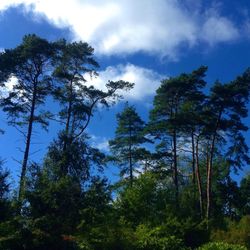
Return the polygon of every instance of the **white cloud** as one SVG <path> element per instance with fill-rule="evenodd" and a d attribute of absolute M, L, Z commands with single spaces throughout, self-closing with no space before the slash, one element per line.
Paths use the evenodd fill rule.
<path fill-rule="evenodd" d="M 16 77 L 13 76 L 9 78 L 7 82 L 5 82 L 3 87 L 1 87 L 1 96 L 2 98 L 6 98 L 8 96 L 9 92 L 13 91 L 13 90 L 15 86 L 16 84 L 17 86 L 18 80 Z"/>
<path fill-rule="evenodd" d="M 110 141 L 105 137 L 96 136 L 92 134 L 90 136 L 91 142 L 91 146 L 96 148 L 100 150 L 101 151 L 105 152 L 109 152 L 109 145 L 108 141 Z"/>
<path fill-rule="evenodd" d="M 98 53 L 109 55 L 117 54 L 121 55 L 133 53 L 141 51 L 170 57 L 175 60 L 178 56 L 179 47 L 184 44 L 191 47 L 201 42 L 206 42 L 210 45 L 233 40 L 238 37 L 238 30 L 235 24 L 226 17 L 220 15 L 219 10 L 214 10 L 213 6 L 209 10 L 203 11 L 200 4 L 193 4 L 192 0 L 179 1 L 175 0 L 111 0 L 107 1 L 99 0 L 25 0 L 1 0 L 0 6 L 0 10 L 5 10 L 12 5 L 16 6 L 22 3 L 26 7 L 26 11 L 32 11 L 43 16 L 59 28 L 70 27 L 74 35 L 76 40 L 80 39 L 88 42 L 95 48 Z M 202 3 L 200 0 L 194 2 Z"/>
<path fill-rule="evenodd" d="M 235 27 L 231 21 L 223 17 L 210 16 L 205 22 L 202 29 L 202 36 L 204 40 L 205 41 L 211 45 L 221 42 L 233 41 L 239 37 L 239 32 L 236 27 Z"/>
<path fill-rule="evenodd" d="M 24 95 L 24 93 L 25 91 L 15 89 L 15 87 L 18 83 L 18 79 L 14 76 L 11 76 L 4 84 L 1 88 L 0 98 L 6 98 L 8 97 L 10 92 L 16 93 L 16 97 L 12 97 L 12 101 L 14 102 L 18 102 L 20 104 L 25 104 L 28 100 Z"/>
<path fill-rule="evenodd" d="M 105 90 L 105 84 L 110 80 L 115 81 L 122 80 L 131 82 L 135 84 L 133 89 L 128 92 L 122 92 L 125 99 L 141 100 L 148 96 L 153 95 L 160 84 L 160 81 L 165 77 L 149 69 L 141 67 L 132 64 L 123 65 L 113 66 L 108 67 L 103 71 L 99 72 L 99 77 L 91 79 L 87 76 L 85 76 L 88 85 L 92 85 L 101 90 Z"/>

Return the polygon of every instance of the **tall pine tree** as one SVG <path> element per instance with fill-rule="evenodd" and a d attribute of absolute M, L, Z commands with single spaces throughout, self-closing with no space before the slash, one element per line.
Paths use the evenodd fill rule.
<path fill-rule="evenodd" d="M 44 39 L 40 38 L 35 35 L 28 35 L 23 38 L 22 44 L 13 49 L 7 50 L 0 55 L 0 71 L 4 77 L 3 82 L 14 79 L 16 83 L 14 84 L 13 89 L 10 89 L 7 96 L 0 101 L 4 111 L 8 114 L 9 125 L 10 124 L 18 128 L 19 130 L 25 128 L 26 132 L 22 132 L 25 137 L 25 143 L 21 171 L 21 175 L 19 185 L 19 193 L 18 198 L 21 204 L 25 186 L 25 179 L 29 155 L 34 123 L 38 123 L 46 128 L 48 124 L 47 118 L 49 113 L 42 111 L 38 108 L 43 105 L 47 96 L 50 92 L 51 88 L 51 82 L 50 73 L 52 69 L 52 59 L 54 52 L 54 48 L 53 44 Z"/>
<path fill-rule="evenodd" d="M 124 109 L 121 113 L 117 114 L 117 123 L 118 123 L 115 134 L 115 138 L 109 142 L 110 147 L 113 154 L 113 159 L 118 165 L 121 169 L 121 176 L 129 175 L 128 176 L 131 185 L 133 184 L 133 180 L 136 172 L 140 166 L 139 163 L 142 159 L 142 151 L 141 144 L 142 144 L 148 141 L 143 134 L 144 127 L 144 123 L 137 113 L 134 107 L 127 104 Z"/>
<path fill-rule="evenodd" d="M 60 122 L 64 124 L 63 135 L 64 140 L 63 151 L 66 153 L 68 147 L 85 134 L 84 133 L 98 104 L 108 107 L 118 99 L 122 97 L 116 93 L 120 90 L 128 90 L 133 87 L 133 83 L 122 81 L 109 81 L 106 85 L 106 91 L 101 90 L 87 84 L 86 83 L 86 73 L 96 78 L 97 74 L 96 69 L 99 65 L 95 60 L 93 55 L 94 49 L 86 43 L 80 42 L 68 43 L 64 40 L 57 42 L 57 55 L 54 62 L 55 68 L 53 75 L 56 82 L 56 87 L 54 91 L 54 98 L 59 101 L 61 109 L 58 115 Z M 66 159 L 65 157 L 64 171 L 66 175 L 68 170 L 69 160 L 65 153 Z"/>
<path fill-rule="evenodd" d="M 178 147 L 179 139 L 182 135 L 183 127 L 187 125 L 182 116 L 184 107 L 189 103 L 195 102 L 196 98 L 199 100 L 201 94 L 200 89 L 204 87 L 205 83 L 203 79 L 207 68 L 203 66 L 189 74 L 181 74 L 180 76 L 163 80 L 161 86 L 157 89 L 155 98 L 154 99 L 154 106 L 150 115 L 150 122 L 148 128 L 148 130 L 155 138 L 161 140 L 157 148 L 169 159 L 170 168 L 173 174 L 173 179 L 175 187 L 176 204 L 178 207 L 179 185 L 179 181 L 178 179 L 180 170 L 178 166 Z M 192 135 L 190 131 L 190 137 Z"/>

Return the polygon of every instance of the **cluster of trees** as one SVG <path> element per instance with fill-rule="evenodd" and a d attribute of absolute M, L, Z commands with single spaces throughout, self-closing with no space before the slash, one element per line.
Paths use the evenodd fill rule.
<path fill-rule="evenodd" d="M 248 115 L 247 105 L 250 87 L 250 69 L 229 83 L 223 84 L 217 80 L 208 92 L 205 79 L 207 68 L 203 66 L 190 73 L 163 80 L 155 95 L 153 106 L 147 122 L 143 121 L 133 106 L 126 104 L 122 112 L 117 115 L 117 126 L 114 138 L 109 142 L 111 154 L 107 155 L 90 145 L 86 130 L 97 106 L 102 105 L 108 107 L 121 98 L 120 90 L 131 90 L 133 83 L 122 81 L 109 81 L 106 85 L 106 92 L 86 84 L 85 75 L 97 76 L 98 64 L 94 58 L 93 50 L 88 44 L 80 42 L 69 43 L 64 40 L 51 42 L 33 35 L 24 36 L 23 43 L 14 49 L 6 50 L 0 54 L 1 108 L 7 115 L 9 125 L 16 127 L 25 137 L 20 179 L 17 194 L 12 194 L 9 182 L 9 172 L 0 169 L 0 249 L 89 249 L 116 249 L 160 249 L 249 249 L 250 217 L 250 176 L 245 176 L 239 186 L 232 178 L 232 174 L 249 164 L 248 146 L 244 138 L 244 132 L 248 129 L 244 122 Z M 29 158 L 33 132 L 38 124 L 48 130 L 49 121 L 57 121 L 61 128 L 54 141 L 50 143 L 42 164 L 32 162 Z M 119 166 L 121 177 L 120 181 L 110 184 L 109 180 L 102 175 L 102 169 Z M 58 106 L 58 112 L 53 114 L 48 106 L 52 103 Z M 6 90 L 9 81 L 15 81 L 13 88 Z M 200 246 L 210 241 L 219 242 Z"/>

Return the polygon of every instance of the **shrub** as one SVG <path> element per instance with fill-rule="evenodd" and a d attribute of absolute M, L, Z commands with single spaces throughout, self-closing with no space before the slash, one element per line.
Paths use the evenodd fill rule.
<path fill-rule="evenodd" d="M 229 222 L 226 230 L 217 230 L 213 232 L 212 233 L 212 240 L 217 241 L 221 241 L 226 242 L 232 244 L 236 244 L 243 245 L 249 249 L 250 249 L 250 217 L 249 215 L 241 218 L 242 219 L 238 222 Z"/>
<path fill-rule="evenodd" d="M 202 246 L 197 249 L 200 250 L 247 250 L 247 248 L 243 246 L 240 245 L 230 244 L 222 242 L 211 242 L 213 243 L 209 243 Z"/>
<path fill-rule="evenodd" d="M 144 250 L 152 250 L 150 249 L 159 250 L 182 250 L 187 249 L 184 245 L 182 240 L 172 235 L 166 235 L 165 227 L 161 226 L 150 228 L 143 224 L 137 227 L 136 231 L 137 245 L 137 249 Z"/>

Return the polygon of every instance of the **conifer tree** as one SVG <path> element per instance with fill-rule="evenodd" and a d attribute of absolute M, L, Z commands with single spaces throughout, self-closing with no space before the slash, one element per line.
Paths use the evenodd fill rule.
<path fill-rule="evenodd" d="M 127 104 L 122 112 L 117 114 L 117 123 L 118 123 L 115 134 L 115 138 L 109 142 L 114 161 L 116 162 L 121 169 L 121 176 L 128 175 L 130 181 L 130 185 L 132 185 L 135 173 L 139 166 L 138 164 L 142 158 L 142 154 L 141 156 L 142 151 L 141 144 L 148 142 L 148 141 L 143 134 L 144 126 L 145 125 L 143 121 L 139 116 L 136 111 L 134 107 Z"/>
<path fill-rule="evenodd" d="M 207 197 L 207 203 L 206 216 L 208 220 L 210 217 L 212 205 L 212 188 L 213 162 L 216 149 L 216 143 L 223 138 L 221 136 L 223 133 L 225 141 L 230 145 L 230 139 L 231 141 L 231 146 L 229 146 L 227 156 L 231 166 L 241 167 L 244 162 L 249 163 L 248 148 L 243 137 L 242 133 L 248 129 L 241 119 L 247 117 L 248 111 L 246 104 L 247 104 L 249 97 L 250 69 L 248 69 L 240 76 L 230 83 L 222 84 L 217 81 L 212 88 L 208 103 L 207 124 L 206 129 L 208 145 L 207 172 L 207 185 L 206 189 Z"/>
<path fill-rule="evenodd" d="M 53 45 L 46 40 L 38 37 L 35 35 L 28 35 L 23 38 L 22 44 L 13 49 L 5 50 L 0 56 L 0 72 L 2 72 L 2 85 L 9 80 L 16 81 L 12 89 L 10 89 L 7 96 L 0 101 L 4 111 L 8 114 L 9 125 L 10 124 L 17 127 L 19 131 L 25 128 L 25 132 L 21 131 L 25 137 L 24 155 L 23 156 L 19 186 L 19 193 L 18 198 L 21 204 L 25 186 L 25 179 L 28 162 L 33 129 L 35 123 L 39 123 L 42 127 L 46 128 L 48 124 L 47 118 L 49 113 L 38 108 L 43 105 L 47 96 L 50 92 L 51 88 L 51 80 L 50 75 L 52 58 L 54 50 Z"/>
<path fill-rule="evenodd" d="M 56 81 L 56 87 L 54 91 L 54 98 L 59 101 L 61 108 L 59 115 L 60 122 L 64 124 L 63 134 L 64 142 L 63 151 L 67 152 L 67 147 L 71 145 L 76 140 L 82 136 L 89 124 L 97 105 L 102 105 L 108 107 L 118 99 L 122 97 L 122 96 L 116 93 L 120 90 L 128 90 L 133 87 L 133 83 L 122 81 L 109 81 L 106 85 L 106 91 L 98 89 L 91 85 L 86 84 L 86 74 L 90 74 L 90 76 L 94 77 L 98 76 L 96 70 L 99 66 L 95 60 L 93 55 L 94 49 L 86 43 L 80 42 L 68 43 L 64 40 L 57 42 L 57 55 L 55 58 L 55 69 L 53 73 L 54 78 Z M 67 173 L 68 159 L 65 159 L 65 167 L 64 172 Z"/>
<path fill-rule="evenodd" d="M 154 106 L 150 114 L 150 122 L 147 130 L 157 139 L 161 139 L 157 147 L 161 152 L 165 152 L 165 156 L 169 159 L 170 167 L 173 173 L 173 179 L 175 187 L 176 204 L 178 207 L 179 185 L 178 174 L 180 170 L 178 167 L 178 141 L 184 126 L 188 126 L 182 116 L 184 107 L 186 105 L 200 99 L 201 93 L 200 89 L 205 86 L 205 82 L 203 79 L 207 68 L 203 66 L 189 74 L 181 74 L 180 76 L 163 80 L 160 87 L 156 90 L 156 95 L 154 99 Z M 191 131 L 189 136 L 191 137 Z"/>

